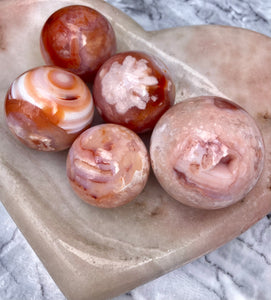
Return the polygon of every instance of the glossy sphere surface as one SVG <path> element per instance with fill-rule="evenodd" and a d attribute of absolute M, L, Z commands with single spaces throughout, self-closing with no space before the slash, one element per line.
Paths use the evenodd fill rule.
<path fill-rule="evenodd" d="M 56 151 L 63 150 L 70 147 L 75 138 L 85 129 L 89 126 L 92 120 L 94 112 L 94 107 L 91 94 L 87 86 L 79 77 L 74 74 L 57 67 L 49 67 L 43 66 L 27 71 L 17 78 L 11 85 L 6 95 L 5 106 L 6 117 L 8 126 L 13 134 L 22 142 L 31 148 L 46 151 Z"/>
<path fill-rule="evenodd" d="M 65 7 L 52 14 L 46 22 L 42 30 L 40 39 L 41 51 L 46 63 L 55 65 L 69 70 L 80 76 L 83 80 L 88 81 L 93 80 L 98 68 L 111 56 L 116 52 L 116 41 L 115 34 L 111 25 L 105 17 L 95 10 L 85 6 L 74 5 Z"/>
<path fill-rule="evenodd" d="M 239 106 L 227 100 L 216 97 L 201 97 L 190 99 L 175 105 L 163 115 L 155 127 L 151 139 L 150 154 L 154 173 L 164 189 L 174 198 L 187 205 L 208 209 L 215 209 L 228 206 L 244 198 L 257 182 L 264 165 L 264 146 L 261 134 L 252 117 Z"/>
<path fill-rule="evenodd" d="M 110 58 L 100 69 L 94 81 L 93 94 L 96 106 L 105 121 L 123 125 L 138 133 L 152 129 L 161 116 L 170 106 L 173 103 L 175 95 L 175 88 L 166 66 L 157 58 L 141 52 L 127 52 L 120 53 Z"/>
<path fill-rule="evenodd" d="M 149 172 L 149 160 L 147 151 L 145 146 L 139 137 L 133 132 L 125 127 L 113 124 L 102 124 L 91 128 L 82 133 L 75 141 L 69 151 L 67 162 L 67 175 L 71 185 L 80 198 L 95 206 L 109 208 L 120 206 L 134 199 L 143 189 L 147 181 Z"/>

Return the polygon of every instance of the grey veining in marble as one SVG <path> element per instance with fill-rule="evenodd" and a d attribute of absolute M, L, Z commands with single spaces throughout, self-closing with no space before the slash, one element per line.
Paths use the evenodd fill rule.
<path fill-rule="evenodd" d="M 13 299 L 23 300 L 36 299 L 51 300 L 49 299 L 61 300 L 65 299 L 63 295 L 56 286 L 43 266 L 18 229 L 9 216 L 1 203 L 0 204 L 0 252 L 0 300 Z"/>
<path fill-rule="evenodd" d="M 271 231 L 271 221 L 270 217 L 265 217 L 249 230 L 231 242 L 217 250 L 183 267 L 135 289 L 125 295 L 114 298 L 118 300 L 133 299 L 137 300 L 162 299 L 182 300 L 213 299 L 261 299 L 265 300 L 271 299 L 271 253 L 270 249 Z M 176 26 L 200 24 L 217 24 L 232 25 L 251 29 L 265 34 L 271 37 L 271 1 L 224 1 L 208 1 L 198 0 L 194 1 L 162 0 L 151 1 L 147 0 L 137 1 L 107 1 L 122 10 L 133 18 L 146 29 L 154 30 Z M 0 299 L 35 299 L 39 300 L 50 299 L 62 300 L 64 297 L 55 285 L 46 271 L 8 215 L 2 205 L 0 205 Z"/>
<path fill-rule="evenodd" d="M 271 2 L 264 0 L 247 0 L 243 1 L 229 0 L 206 0 L 171 0 L 167 1 L 155 0 L 112 0 L 108 2 L 122 10 L 127 14 L 131 16 L 141 25 L 147 30 L 157 30 L 172 27 L 190 25 L 215 24 L 235 26 L 250 29 L 270 36 L 271 8 Z"/>

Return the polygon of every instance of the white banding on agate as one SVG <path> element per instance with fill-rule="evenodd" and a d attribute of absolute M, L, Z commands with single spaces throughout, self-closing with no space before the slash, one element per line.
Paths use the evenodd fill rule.
<path fill-rule="evenodd" d="M 49 81 L 48 76 L 49 72 L 53 70 L 49 67 L 43 68 L 33 70 L 31 75 L 32 85 L 34 87 L 33 94 L 37 96 L 34 98 L 27 89 L 26 81 L 28 73 L 25 73 L 14 81 L 11 87 L 11 97 L 14 99 L 18 99 L 26 101 L 42 110 L 47 107 L 50 107 L 54 116 L 58 111 L 58 104 L 68 108 L 64 110 L 63 119 L 61 119 L 57 125 L 68 133 L 70 134 L 78 132 L 85 128 L 92 121 L 93 109 L 93 102 L 89 91 L 82 81 L 78 77 L 76 84 L 74 84 L 75 88 L 69 89 L 62 89 L 57 86 L 53 85 L 51 81 Z M 64 85 L 68 83 L 69 78 L 66 76 L 65 71 L 61 71 L 55 75 L 58 75 L 58 80 L 62 81 Z M 84 103 L 81 110 L 78 110 L 79 102 Z M 75 97 L 75 100 L 65 100 L 70 97 Z M 61 72 L 63 72 L 63 76 L 61 76 Z M 70 109 L 74 107 L 74 111 Z M 76 75 L 70 74 L 74 77 Z"/>

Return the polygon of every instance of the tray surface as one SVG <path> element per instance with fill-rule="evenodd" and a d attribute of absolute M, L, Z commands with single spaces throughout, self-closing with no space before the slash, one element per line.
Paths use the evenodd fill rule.
<path fill-rule="evenodd" d="M 12 217 L 65 295 L 70 299 L 103 299 L 122 293 L 184 264 L 222 245 L 240 234 L 268 213 L 271 209 L 270 152 L 266 150 L 266 162 L 262 176 L 257 185 L 243 201 L 231 207 L 215 211 L 205 211 L 186 207 L 168 197 L 152 175 L 144 192 L 130 204 L 117 209 L 105 210 L 89 206 L 76 197 L 69 186 L 65 173 L 65 163 L 67 152 L 55 153 L 41 153 L 26 148 L 13 138 L 6 127 L 2 104 L 0 110 L 0 136 L 1 140 L 0 167 L 0 198 Z M 159 56 L 171 69 L 177 89 L 176 103 L 190 96 L 213 95 L 226 97 L 240 104 L 254 117 L 263 133 L 266 149 L 271 147 L 270 129 L 271 73 L 271 39 L 251 31 L 232 27 L 212 26 L 201 26 L 170 29 L 154 32 L 146 32 L 128 17 L 103 1 L 95 0 L 81 1 L 76 3 L 90 6 L 98 10 L 108 18 L 115 29 L 118 41 L 118 51 L 131 50 L 142 50 Z M 28 1 L 6 1 L 0 1 L 0 66 L 3 71 L 0 75 L 0 94 L 3 103 L 9 84 L 20 74 L 30 68 L 44 64 L 39 49 L 39 36 L 42 25 L 51 13 L 61 7 L 75 3 L 71 1 Z"/>

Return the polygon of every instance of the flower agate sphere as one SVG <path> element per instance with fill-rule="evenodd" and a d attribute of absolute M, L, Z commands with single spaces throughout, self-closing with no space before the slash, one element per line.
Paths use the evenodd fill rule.
<path fill-rule="evenodd" d="M 152 129 L 158 120 L 174 101 L 175 93 L 175 88 L 166 66 L 161 61 L 154 57 L 141 52 L 127 52 L 120 53 L 112 57 L 103 64 L 96 76 L 93 88 L 93 96 L 97 109 L 105 121 L 122 125 L 127 127 L 138 133 Z"/>
<path fill-rule="evenodd" d="M 150 150 L 151 161 L 155 175 L 162 186 L 172 197 L 187 205 L 207 209 L 216 209 L 228 206 L 244 198 L 249 191 L 253 188 L 260 176 L 264 163 L 264 146 L 261 134 L 253 118 L 239 106 L 227 100 L 216 97 L 192 98 L 177 104 L 167 111 L 158 122 L 152 134 Z"/>
<path fill-rule="evenodd" d="M 43 66 L 27 71 L 17 78 L 11 85 L 7 93 L 5 103 L 5 107 L 7 122 L 8 126 L 13 134 L 22 142 L 31 148 L 46 151 L 59 151 L 70 147 L 75 138 L 85 129 L 89 126 L 92 120 L 94 112 L 94 107 L 91 94 L 87 86 L 79 77 L 72 73 L 56 67 L 49 67 Z"/>
<path fill-rule="evenodd" d="M 107 19 L 97 11 L 85 6 L 73 5 L 62 8 L 51 15 L 44 25 L 41 34 L 40 44 L 42 54 L 47 64 L 53 64 L 73 72 L 79 76 L 85 81 L 89 81 L 93 80 L 98 68 L 111 56 L 116 53 L 116 38 L 112 27 Z"/>
<path fill-rule="evenodd" d="M 111 208 L 123 205 L 136 197 L 143 189 L 147 181 L 150 166 L 148 154 L 145 146 L 139 137 L 132 131 L 122 126 L 114 124 L 102 124 L 91 128 L 82 133 L 75 141 L 69 151 L 67 159 L 67 173 L 71 186 L 81 199 L 95 206 L 107 208 Z"/>

